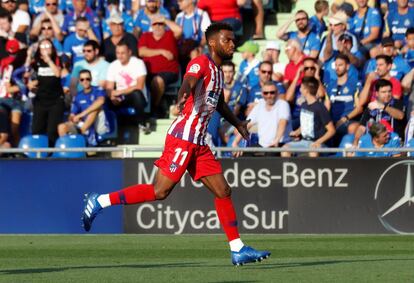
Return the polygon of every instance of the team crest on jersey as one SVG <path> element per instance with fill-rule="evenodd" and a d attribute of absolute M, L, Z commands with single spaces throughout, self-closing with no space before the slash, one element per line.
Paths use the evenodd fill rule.
<path fill-rule="evenodd" d="M 176 172 L 176 171 L 178 167 L 175 163 L 172 163 L 169 168 L 170 172 L 172 173 Z"/>
<path fill-rule="evenodd" d="M 197 74 L 200 70 L 201 68 L 199 64 L 195 64 L 191 65 L 191 66 L 188 72 L 190 73 L 194 73 Z"/>
<path fill-rule="evenodd" d="M 411 25 L 409 24 L 411 24 L 409 19 L 406 19 L 404 23 L 404 26 L 408 26 L 407 27 Z"/>
<path fill-rule="evenodd" d="M 346 87 L 343 89 L 343 93 L 346 94 L 349 92 L 349 91 L 348 87 Z"/>

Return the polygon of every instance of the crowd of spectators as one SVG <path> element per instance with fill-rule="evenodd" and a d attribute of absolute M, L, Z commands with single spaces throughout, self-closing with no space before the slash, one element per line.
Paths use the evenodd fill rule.
<path fill-rule="evenodd" d="M 274 38 L 267 38 L 266 48 L 261 54 L 256 39 L 264 39 L 264 13 L 262 0 L 229 0 L 225 1 L 203 0 L 180 0 L 174 1 L 146 0 L 1 0 L 0 17 L 0 147 L 18 146 L 23 116 L 28 113 L 33 114 L 30 133 L 48 135 L 50 147 L 54 145 L 58 137 L 72 133 L 84 134 L 89 146 L 99 145 L 99 137 L 110 131 L 107 112 L 128 116 L 128 120 L 118 120 L 136 125 L 143 124 L 153 128 L 157 118 L 166 117 L 165 109 L 160 105 L 169 86 L 179 82 L 189 60 L 207 51 L 203 32 L 211 22 L 222 21 L 232 26 L 236 33 L 242 29 L 241 7 L 248 5 L 252 7 L 255 25 L 251 40 L 246 41 L 237 49 L 242 55 L 242 61 L 237 67 L 231 61 L 223 63 L 225 100 L 240 119 L 250 119 L 248 127 L 253 133 L 249 142 L 243 141 L 233 127 L 223 121 L 216 112 L 209 123 L 209 137 L 215 146 L 241 146 L 278 147 L 286 149 L 332 147 L 391 147 L 409 145 L 414 132 L 412 120 L 412 88 L 414 73 L 414 0 L 356 0 L 334 1 L 331 6 L 324 0 L 314 1 L 314 13 L 310 15 L 302 10 L 296 11 L 293 18 L 280 26 Z M 285 52 L 289 62 L 279 62 L 280 52 Z M 398 152 L 377 154 L 383 156 L 399 156 Z M 317 152 L 310 152 L 309 156 L 318 156 Z M 282 156 L 292 155 L 287 150 Z"/>
<path fill-rule="evenodd" d="M 314 2 L 314 16 L 302 10 L 297 11 L 291 19 L 279 27 L 275 36 L 285 43 L 284 51 L 289 61 L 286 65 L 279 62 L 280 42 L 269 42 L 261 59 L 254 42 L 248 42 L 238 48 L 244 59 L 241 64 L 235 80 L 225 80 L 227 90 L 232 94 L 228 101 L 237 101 L 233 108 L 250 120 L 249 127 L 256 130 L 247 146 L 265 147 L 281 147 L 281 156 L 289 157 L 295 149 L 309 148 L 309 156 L 320 156 L 311 150 L 323 147 L 386 148 L 413 145 L 413 119 L 412 98 L 414 70 L 412 72 L 414 48 L 414 1 L 405 0 L 373 1 L 364 0 L 348 1 L 336 1 L 330 6 L 328 1 L 318 0 Z M 211 132 L 213 140 L 227 146 L 229 140 L 233 147 L 245 146 L 238 135 L 231 128 L 223 127 L 227 135 Z M 398 149 L 394 152 L 347 153 L 348 156 L 400 156 Z M 287 102 L 288 112 L 285 108 L 281 101 Z M 243 87 L 239 87 L 238 81 L 244 82 Z"/>

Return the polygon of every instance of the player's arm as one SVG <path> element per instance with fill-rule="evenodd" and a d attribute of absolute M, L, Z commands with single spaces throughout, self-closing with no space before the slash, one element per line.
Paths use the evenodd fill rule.
<path fill-rule="evenodd" d="M 194 90 L 198 80 L 196 77 L 192 76 L 185 76 L 183 80 L 182 84 L 178 92 L 177 101 L 178 101 L 177 105 L 180 112 L 183 110 L 185 103 L 190 95 Z"/>
<path fill-rule="evenodd" d="M 223 92 L 222 92 L 219 98 L 219 99 L 216 110 L 231 124 L 234 126 L 243 137 L 244 139 L 248 140 L 249 138 L 249 133 L 247 129 L 247 125 L 249 121 L 240 121 L 234 114 L 230 109 L 226 103 L 225 104 L 224 97 Z"/>

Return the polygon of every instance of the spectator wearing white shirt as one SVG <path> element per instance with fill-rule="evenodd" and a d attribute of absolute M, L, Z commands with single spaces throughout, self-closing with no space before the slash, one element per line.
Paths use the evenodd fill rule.
<path fill-rule="evenodd" d="M 265 83 L 262 89 L 262 99 L 257 103 L 250 113 L 247 119 L 250 120 L 246 128 L 250 129 L 257 124 L 258 136 L 258 145 L 265 148 L 274 147 L 279 147 L 290 141 L 289 133 L 292 131 L 291 122 L 291 117 L 289 104 L 284 100 L 278 98 L 278 90 L 275 84 L 271 81 Z M 232 146 L 237 147 L 242 137 L 239 133 L 233 142 Z M 240 154 L 237 152 L 236 156 Z"/>
<path fill-rule="evenodd" d="M 1 7 L 12 15 L 13 20 L 12 23 L 12 30 L 13 32 L 26 33 L 31 23 L 30 15 L 25 11 L 18 9 L 17 2 L 16 0 L 2 0 L 1 3 Z"/>
<path fill-rule="evenodd" d="M 132 55 L 132 52 L 125 41 L 120 41 L 116 47 L 116 55 L 117 59 L 109 65 L 108 69 L 106 86 L 110 100 L 110 105 L 114 110 L 125 107 L 131 107 L 135 109 L 135 117 L 142 120 L 144 113 L 144 109 L 147 104 L 145 83 L 147 72 L 144 62 L 140 59 Z"/>

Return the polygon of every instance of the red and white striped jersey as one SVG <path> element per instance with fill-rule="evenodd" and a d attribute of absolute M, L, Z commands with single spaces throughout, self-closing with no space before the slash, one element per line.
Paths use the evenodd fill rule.
<path fill-rule="evenodd" d="M 205 145 L 205 135 L 207 131 L 207 127 L 210 119 L 217 106 L 219 98 L 223 90 L 224 83 L 223 80 L 223 73 L 220 67 L 216 65 L 208 55 L 202 55 L 191 60 L 187 67 L 186 73 L 183 77 L 191 76 L 199 79 L 193 92 L 189 96 L 179 117 L 173 122 L 168 131 L 168 134 L 181 139 L 200 145 Z"/>

